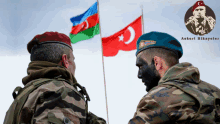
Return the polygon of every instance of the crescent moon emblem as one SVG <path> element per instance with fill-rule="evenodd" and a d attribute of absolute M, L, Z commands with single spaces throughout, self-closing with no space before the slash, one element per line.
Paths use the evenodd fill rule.
<path fill-rule="evenodd" d="M 85 19 L 86 24 L 86 28 L 84 29 L 88 29 L 89 25 L 88 21 L 86 20 Z"/>
<path fill-rule="evenodd" d="M 129 44 L 130 43 L 134 40 L 135 36 L 135 32 L 133 28 L 130 26 L 129 25 L 128 30 L 129 30 L 131 35 L 129 40 L 125 42 L 125 44 Z"/>
<path fill-rule="evenodd" d="M 200 2 L 198 2 L 198 5 L 200 5 Z"/>

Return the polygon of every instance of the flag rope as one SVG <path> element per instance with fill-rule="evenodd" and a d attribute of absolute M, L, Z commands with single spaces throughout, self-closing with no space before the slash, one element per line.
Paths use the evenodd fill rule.
<path fill-rule="evenodd" d="M 99 21 L 100 35 L 101 42 L 102 54 L 102 61 L 103 69 L 104 83 L 105 93 L 106 105 L 107 119 L 107 123 L 109 124 L 109 120 L 108 109 L 107 94 L 106 85 L 105 73 L 104 62 L 103 50 L 102 41 L 101 28 L 100 20 L 99 9 L 99 1 L 97 0 L 98 11 Z"/>

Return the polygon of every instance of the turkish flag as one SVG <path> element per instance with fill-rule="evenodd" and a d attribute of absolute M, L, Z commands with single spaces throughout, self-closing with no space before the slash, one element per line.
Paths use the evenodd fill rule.
<path fill-rule="evenodd" d="M 136 42 L 138 39 L 142 34 L 142 29 L 141 16 L 138 18 L 130 24 L 118 32 L 108 37 L 103 37 L 102 40 L 103 52 L 103 56 L 108 57 L 117 55 L 117 54 L 119 50 L 128 51 L 135 50 L 136 48 Z"/>

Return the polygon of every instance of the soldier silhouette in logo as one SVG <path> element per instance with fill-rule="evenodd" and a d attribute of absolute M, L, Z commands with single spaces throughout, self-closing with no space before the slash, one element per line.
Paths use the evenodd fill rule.
<path fill-rule="evenodd" d="M 212 16 L 208 16 L 206 15 L 206 11 L 207 7 L 205 5 L 203 1 L 198 1 L 193 5 L 192 10 L 193 16 L 190 16 L 187 20 L 185 24 L 188 30 L 192 33 L 196 35 L 201 35 L 201 36 L 209 33 L 214 27 L 216 22 L 214 18 Z"/>

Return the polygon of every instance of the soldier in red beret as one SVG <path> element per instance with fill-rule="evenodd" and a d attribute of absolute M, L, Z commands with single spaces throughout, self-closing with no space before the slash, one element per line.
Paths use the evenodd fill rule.
<path fill-rule="evenodd" d="M 214 18 L 210 16 L 206 16 L 206 7 L 203 1 L 198 1 L 193 5 L 192 10 L 193 16 L 191 16 L 187 19 L 186 24 L 187 29 L 192 33 L 196 35 L 204 35 L 208 33 L 214 28 L 215 24 L 216 23 Z"/>
<path fill-rule="evenodd" d="M 14 101 L 10 107 L 5 117 L 4 124 L 47 124 L 51 123 L 62 124 L 91 124 L 95 123 L 100 124 L 106 124 L 105 120 L 96 116 L 92 113 L 88 111 L 87 101 L 90 100 L 85 88 L 80 85 L 76 80 L 74 76 L 76 67 L 74 60 L 75 58 L 73 54 L 70 38 L 64 34 L 56 32 L 46 32 L 36 36 L 28 43 L 27 48 L 30 55 L 31 62 L 29 64 L 27 71 L 28 75 L 22 79 L 23 85 L 24 83 L 24 88 L 16 87 L 13 93 Z M 77 90 L 82 89 L 79 91 Z"/>

